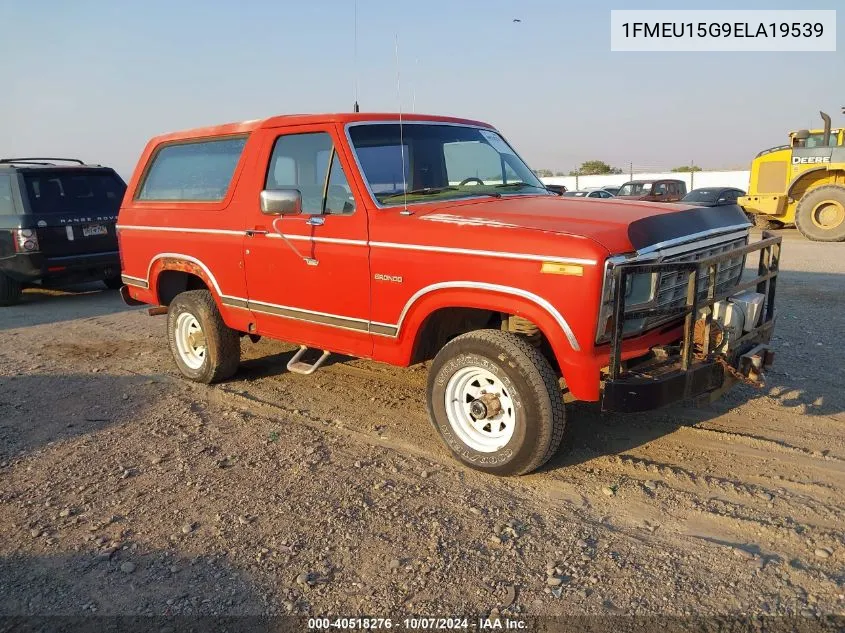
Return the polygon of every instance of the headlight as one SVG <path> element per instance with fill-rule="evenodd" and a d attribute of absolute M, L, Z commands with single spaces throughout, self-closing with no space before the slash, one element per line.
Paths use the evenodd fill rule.
<path fill-rule="evenodd" d="M 637 310 L 647 308 L 656 298 L 658 275 L 654 273 L 643 273 L 629 274 L 625 276 L 625 287 L 624 291 L 626 311 Z M 613 301 L 615 286 L 614 268 L 626 261 L 627 256 L 618 256 L 607 260 L 605 264 L 605 275 L 602 293 L 602 301 L 597 324 L 596 343 L 606 343 L 610 338 L 611 333 L 610 329 L 613 311 Z M 628 335 L 643 330 L 645 323 L 645 318 L 626 321 L 623 334 Z"/>

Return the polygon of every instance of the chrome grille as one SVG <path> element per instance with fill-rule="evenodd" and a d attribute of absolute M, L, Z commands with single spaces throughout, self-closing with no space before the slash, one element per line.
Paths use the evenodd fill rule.
<path fill-rule="evenodd" d="M 661 273 L 657 283 L 657 299 L 655 307 L 662 308 L 684 307 L 686 300 L 688 273 L 683 271 L 669 271 Z M 699 261 L 745 246 L 748 242 L 747 235 L 736 239 L 692 250 L 663 259 L 662 262 L 690 262 Z M 745 255 L 738 255 L 737 257 L 718 263 L 716 269 L 716 294 L 720 293 L 739 283 L 743 273 Z M 707 269 L 699 279 L 697 291 L 700 299 L 704 299 L 707 295 L 710 273 Z M 645 327 L 652 327 L 666 318 L 659 316 L 650 318 Z"/>

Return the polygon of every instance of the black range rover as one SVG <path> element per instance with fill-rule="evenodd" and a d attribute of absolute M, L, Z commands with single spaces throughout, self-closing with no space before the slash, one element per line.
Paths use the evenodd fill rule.
<path fill-rule="evenodd" d="M 0 305 L 11 305 L 18 301 L 24 285 L 38 281 L 49 285 L 102 280 L 107 287 L 115 289 L 121 287 L 119 254 L 115 226 L 118 211 L 127 185 L 113 169 L 96 165 L 88 165 L 77 159 L 39 158 L 0 159 Z"/>

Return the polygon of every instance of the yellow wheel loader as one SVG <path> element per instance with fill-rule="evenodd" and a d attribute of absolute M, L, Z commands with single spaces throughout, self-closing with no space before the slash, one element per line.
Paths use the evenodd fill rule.
<path fill-rule="evenodd" d="M 760 152 L 752 162 L 748 194 L 737 201 L 758 226 L 769 228 L 793 223 L 806 238 L 816 241 L 845 241 L 845 129 L 831 129 L 831 118 L 821 111 L 824 128 L 820 130 L 800 130 L 789 134 L 789 145 L 774 147 Z"/>

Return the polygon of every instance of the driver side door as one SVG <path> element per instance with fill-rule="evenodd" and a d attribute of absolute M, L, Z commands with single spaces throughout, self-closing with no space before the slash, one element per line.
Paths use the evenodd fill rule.
<path fill-rule="evenodd" d="M 369 330 L 370 306 L 370 282 L 366 210 L 351 187 L 348 175 L 352 169 L 339 147 L 334 126 L 305 126 L 274 130 L 264 149 L 261 168 L 265 174 L 263 190 L 298 189 L 302 197 L 302 215 L 268 216 L 261 212 L 259 196 L 255 195 L 245 237 L 244 258 L 250 309 L 254 316 L 258 333 L 312 347 L 364 357 L 372 355 L 372 340 Z"/>

